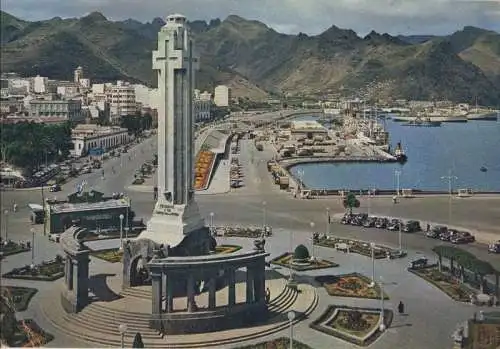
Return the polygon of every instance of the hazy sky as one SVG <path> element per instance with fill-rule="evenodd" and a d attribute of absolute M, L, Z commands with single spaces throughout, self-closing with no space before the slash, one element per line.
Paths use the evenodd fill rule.
<path fill-rule="evenodd" d="M 246 18 L 259 20 L 281 32 L 290 33 L 304 32 L 310 34 L 317 34 L 334 24 L 342 28 L 350 28 L 363 35 L 372 30 L 394 34 L 448 34 L 469 25 L 500 31 L 500 0 L 324 0 L 1 0 L 1 9 L 24 19 L 34 20 L 47 19 L 54 17 L 80 17 L 92 11 L 101 11 L 108 19 L 118 20 L 133 18 L 144 22 L 173 13 L 185 14 L 190 20 L 199 19 L 225 18 L 232 13 Z"/>

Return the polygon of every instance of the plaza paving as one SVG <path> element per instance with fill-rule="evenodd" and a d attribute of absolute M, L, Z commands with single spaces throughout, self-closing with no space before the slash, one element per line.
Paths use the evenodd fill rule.
<path fill-rule="evenodd" d="M 316 231 L 324 232 L 328 229 L 334 235 L 355 238 L 397 246 L 399 234 L 389 231 L 346 226 L 334 222 L 327 229 L 326 210 L 328 206 L 332 215 L 343 212 L 341 200 L 337 197 L 308 200 L 294 199 L 292 195 L 280 190 L 272 183 L 266 167 L 266 161 L 272 157 L 274 151 L 266 146 L 263 152 L 257 152 L 251 142 L 242 142 L 240 160 L 244 168 L 245 186 L 227 194 L 198 195 L 197 200 L 203 215 L 208 218 L 210 212 L 214 212 L 214 224 L 248 225 L 261 226 L 266 216 L 266 224 L 273 226 L 274 236 L 267 240 L 266 247 L 273 257 L 302 242 L 309 247 L 311 234 L 310 222 L 314 222 Z M 442 242 L 423 237 L 422 234 L 403 234 L 403 245 L 410 253 L 408 258 L 392 261 L 377 261 L 377 274 L 383 277 L 390 300 L 385 304 L 392 307 L 401 300 L 405 302 L 409 313 L 408 317 L 395 317 L 393 325 L 371 348 L 451 348 L 451 334 L 458 323 L 470 317 L 481 308 L 452 301 L 440 291 L 406 271 L 408 260 L 417 256 L 426 255 L 433 260 L 432 247 Z M 35 262 L 51 259 L 60 251 L 59 245 L 49 241 L 42 233 L 43 227 L 39 225 L 32 226 L 29 221 L 28 203 L 41 203 L 40 190 L 1 191 L 2 212 L 16 202 L 19 208 L 18 212 L 8 214 L 8 236 L 14 240 L 31 240 L 30 227 L 36 228 L 35 249 Z M 452 200 L 452 211 L 451 220 L 454 225 L 500 237 L 500 197 L 493 195 Z M 413 218 L 447 224 L 449 219 L 448 210 L 448 197 L 434 196 L 403 200 L 395 206 L 389 197 L 379 197 L 371 199 L 370 208 L 372 214 Z M 120 159 L 112 159 L 104 165 L 106 176 L 102 179 L 99 171 L 85 176 L 89 186 L 106 193 L 121 192 L 130 185 L 134 172 L 144 161 L 152 158 L 154 139 L 149 139 L 130 150 L 131 159 L 120 168 Z M 359 300 L 329 297 L 322 288 L 317 288 L 321 301 L 311 317 L 296 326 L 295 337 L 315 348 L 323 348 L 327 345 L 339 348 L 349 348 L 354 347 L 308 328 L 308 324 L 320 315 L 328 304 L 337 304 L 378 306 L 378 300 Z M 323 258 L 331 258 L 341 266 L 336 268 L 297 274 L 307 277 L 331 273 L 359 272 L 371 276 L 371 259 L 354 254 L 344 254 L 320 247 L 315 247 L 315 254 Z M 41 290 L 34 298 L 30 308 L 19 316 L 36 318 L 42 327 L 49 326 L 38 311 L 42 295 L 52 290 L 54 283 L 2 279 L 2 285 L 14 285 L 36 287 Z M 139 217 L 147 220 L 150 216 L 154 205 L 152 193 L 129 191 L 133 208 Z M 31 263 L 31 254 L 27 252 L 5 258 L 1 264 L 1 273 Z M 471 244 L 462 247 L 500 268 L 500 257 L 488 253 L 484 244 Z M 57 336 L 48 346 L 86 346 L 63 336 Z M 251 240 L 229 238 L 221 238 L 221 242 L 251 246 Z M 110 270 L 110 264 L 93 258 L 91 266 L 97 270 Z M 63 186 L 64 191 L 56 194 L 59 198 L 72 191 L 81 178 Z M 92 243 L 102 248 L 108 248 L 119 243 L 115 240 Z M 361 198 L 361 210 L 368 211 L 368 199 Z M 288 335 L 286 330 L 274 336 Z M 277 269 L 286 276 L 289 271 Z M 111 174 L 111 165 L 118 171 Z"/>

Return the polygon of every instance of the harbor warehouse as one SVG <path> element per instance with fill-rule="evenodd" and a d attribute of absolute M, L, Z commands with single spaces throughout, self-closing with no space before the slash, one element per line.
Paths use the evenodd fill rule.
<path fill-rule="evenodd" d="M 128 227 L 127 223 L 133 219 L 133 215 L 130 211 L 130 201 L 125 197 L 120 199 L 111 199 L 95 202 L 65 202 L 47 203 L 46 207 L 47 219 L 47 232 L 52 233 L 61 233 L 71 226 L 76 225 L 89 229 L 91 231 L 112 230 L 116 231 L 120 229 L 120 215 L 123 215 L 123 228 Z"/>

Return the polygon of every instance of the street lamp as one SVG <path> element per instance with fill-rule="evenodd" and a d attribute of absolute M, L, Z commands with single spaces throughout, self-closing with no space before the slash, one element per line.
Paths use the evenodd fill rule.
<path fill-rule="evenodd" d="M 33 228 L 31 228 L 32 237 L 31 248 L 31 268 L 34 268 L 35 263 L 34 262 L 35 241 L 35 229 Z"/>
<path fill-rule="evenodd" d="M 214 212 L 210 212 L 210 228 L 212 235 L 213 233 L 213 226 Z"/>
<path fill-rule="evenodd" d="M 372 270 L 372 284 L 371 282 L 372 288 L 375 284 L 375 245 L 376 247 L 375 243 L 371 242 L 370 244 L 371 250 Z"/>
<path fill-rule="evenodd" d="M 8 239 L 8 215 L 9 211 L 7 210 L 4 211 L 5 219 L 5 240 L 7 243 Z"/>
<path fill-rule="evenodd" d="M 295 318 L 295 312 L 292 310 L 290 310 L 287 315 L 289 320 L 290 334 L 290 340 L 289 349 L 293 349 L 293 321 Z"/>
<path fill-rule="evenodd" d="M 329 234 L 330 232 L 330 209 L 328 206 L 326 209 L 326 234 Z"/>
<path fill-rule="evenodd" d="M 312 239 L 311 237 L 312 247 L 311 251 L 312 253 L 312 257 L 316 256 L 315 255 L 314 250 L 314 237 L 315 231 L 314 233 L 315 224 L 314 222 L 310 222 L 310 225 L 312 233 Z"/>
<path fill-rule="evenodd" d="M 449 201 L 448 204 L 448 224 L 451 224 L 452 210 L 452 193 L 453 195 L 452 188 L 452 181 L 458 179 L 458 177 L 454 176 L 451 175 L 451 170 L 448 171 L 448 176 L 442 176 L 441 179 L 443 180 L 447 180 L 448 182 Z"/>
<path fill-rule="evenodd" d="M 265 234 L 266 231 L 266 208 L 267 202 L 265 201 L 262 202 L 263 212 L 263 230 Z"/>
<path fill-rule="evenodd" d="M 119 333 L 120 331 L 121 339 L 121 348 L 124 348 L 124 341 L 125 333 L 126 333 L 128 329 L 126 324 L 120 324 L 118 327 Z"/>
<path fill-rule="evenodd" d="M 120 245 L 119 249 L 122 250 L 123 248 L 123 223 L 124 215 L 122 214 L 119 215 L 120 223 Z"/>
<path fill-rule="evenodd" d="M 381 275 L 380 280 L 380 289 L 381 299 L 380 297 L 381 305 L 381 309 L 380 316 L 381 322 L 379 328 L 382 333 L 386 329 L 384 315 L 384 287 L 383 278 Z"/>
<path fill-rule="evenodd" d="M 400 179 L 401 171 L 399 170 L 395 170 L 396 182 L 396 195 L 399 196 L 400 196 Z"/>

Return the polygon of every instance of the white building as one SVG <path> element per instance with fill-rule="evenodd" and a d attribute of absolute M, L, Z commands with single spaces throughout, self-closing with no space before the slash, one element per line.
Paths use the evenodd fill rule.
<path fill-rule="evenodd" d="M 207 91 L 204 92 L 199 95 L 199 99 L 205 101 L 211 101 L 212 99 L 212 94 Z"/>
<path fill-rule="evenodd" d="M 33 86 L 32 91 L 35 93 L 42 94 L 47 92 L 48 77 L 42 77 L 38 75 L 37 76 L 33 78 Z"/>
<path fill-rule="evenodd" d="M 129 84 L 122 81 L 117 81 L 117 84 L 112 86 L 108 89 L 106 89 L 107 98 L 110 103 L 110 113 L 112 122 L 117 122 L 121 116 L 131 115 L 135 115 L 137 110 L 137 106 L 136 102 L 134 86 Z"/>
<path fill-rule="evenodd" d="M 95 94 L 105 94 L 105 84 L 92 84 L 92 93 Z"/>
<path fill-rule="evenodd" d="M 56 90 L 58 95 L 65 98 L 72 97 L 73 97 L 79 94 L 79 86 L 74 83 L 64 83 L 60 82 L 62 83 L 58 85 Z"/>
<path fill-rule="evenodd" d="M 91 124 L 82 124 L 76 126 L 72 131 L 72 138 L 73 148 L 70 152 L 72 156 L 77 157 L 85 156 L 90 149 L 101 148 L 105 151 L 112 149 L 121 145 L 129 143 L 132 141 L 133 137 L 129 135 L 127 129 L 116 126 L 102 126 Z"/>
<path fill-rule="evenodd" d="M 11 78 L 13 79 L 8 79 L 8 85 L 9 93 L 12 94 L 28 94 L 30 91 L 30 87 L 31 85 L 29 79 L 15 78 Z"/>
<path fill-rule="evenodd" d="M 208 100 L 195 99 L 194 102 L 194 113 L 195 121 L 198 122 L 207 121 L 211 119 L 212 101 L 210 100 L 206 101 Z"/>
<path fill-rule="evenodd" d="M 81 78 L 79 82 L 80 87 L 86 89 L 90 89 L 91 85 L 91 83 L 90 79 L 86 78 Z"/>
<path fill-rule="evenodd" d="M 214 95 L 214 102 L 216 106 L 221 107 L 228 107 L 230 104 L 231 96 L 231 92 L 230 88 L 224 85 L 220 85 L 216 87 L 215 86 Z"/>
<path fill-rule="evenodd" d="M 36 100 L 34 99 L 29 102 L 29 114 L 31 118 L 39 118 L 48 122 L 63 121 L 71 121 L 76 122 L 81 121 L 85 118 L 82 112 L 82 104 L 81 100 Z"/>
<path fill-rule="evenodd" d="M 158 103 L 158 89 L 150 88 L 144 85 L 137 84 L 134 85 L 135 95 L 136 102 L 141 104 L 141 107 L 148 108 L 157 109 Z"/>
<path fill-rule="evenodd" d="M 83 68 L 80 66 L 76 68 L 74 72 L 74 82 L 78 84 L 80 83 L 80 81 L 83 77 Z"/>

